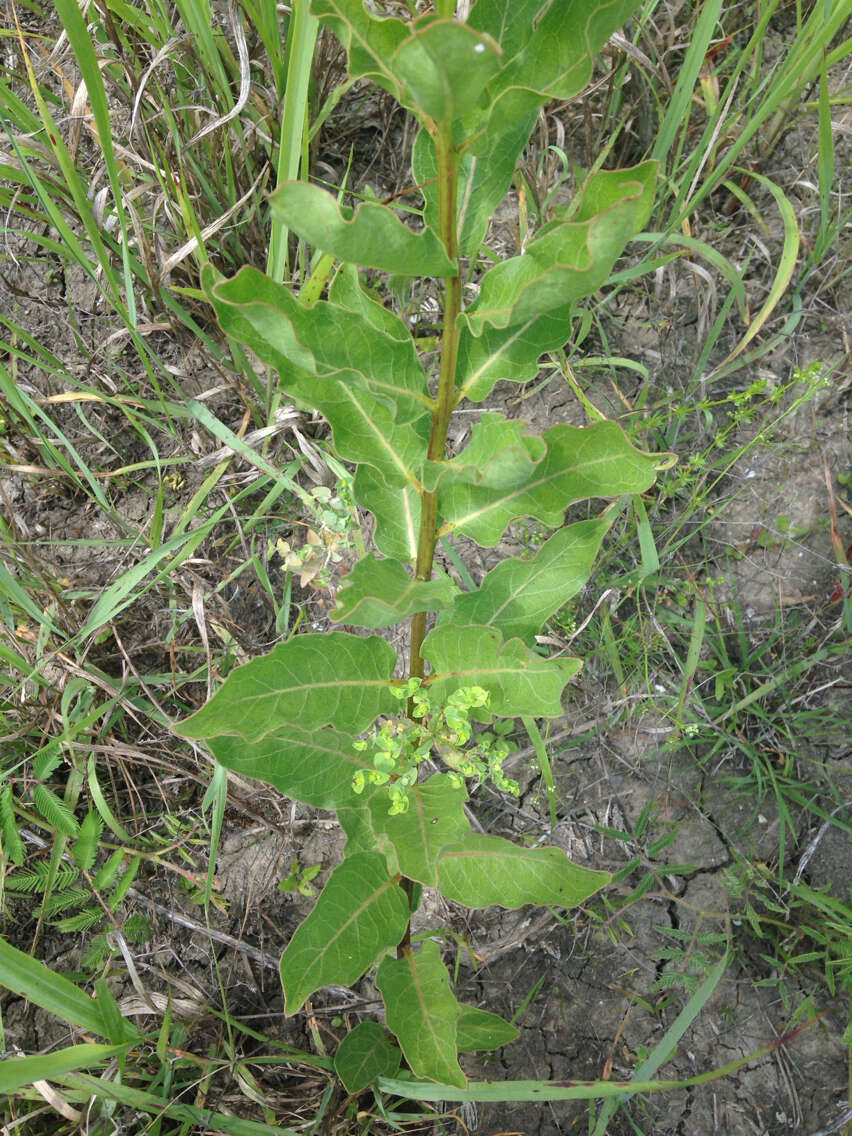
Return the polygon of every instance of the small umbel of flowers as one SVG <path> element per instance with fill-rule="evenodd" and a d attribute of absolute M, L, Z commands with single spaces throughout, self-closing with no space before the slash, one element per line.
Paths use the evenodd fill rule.
<path fill-rule="evenodd" d="M 487 709 L 490 697 L 487 691 L 478 686 L 460 687 L 451 694 L 444 705 L 435 704 L 420 678 L 414 677 L 392 689 L 399 701 L 408 700 L 408 714 L 387 720 L 364 737 L 354 742 L 355 750 L 369 754 L 374 768 L 357 772 L 352 781 L 354 791 L 360 795 L 368 785 L 385 785 L 391 801 L 390 816 L 406 812 L 409 806 L 409 791 L 417 782 L 419 765 L 428 758 L 438 758 L 449 768 L 451 780 L 460 787 L 468 777 L 480 782 L 490 778 L 497 788 L 518 796 L 519 784 L 505 775 L 502 764 L 516 748 L 507 736 L 512 730 L 512 720 L 504 719 L 494 722 L 491 729 L 474 735 L 470 718 L 473 710 Z"/>

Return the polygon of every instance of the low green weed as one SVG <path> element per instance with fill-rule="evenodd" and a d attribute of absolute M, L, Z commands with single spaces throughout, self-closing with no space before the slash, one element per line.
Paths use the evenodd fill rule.
<path fill-rule="evenodd" d="M 778 876 L 762 863 L 739 860 L 725 874 L 727 886 L 736 905 L 738 923 L 748 935 L 768 972 L 761 984 L 778 988 L 786 1004 L 790 1004 L 789 986 L 811 971 L 820 973 L 833 998 L 852 989 L 852 907 L 848 901 L 829 894 L 826 890 L 810 888 L 798 879 L 779 883 Z"/>

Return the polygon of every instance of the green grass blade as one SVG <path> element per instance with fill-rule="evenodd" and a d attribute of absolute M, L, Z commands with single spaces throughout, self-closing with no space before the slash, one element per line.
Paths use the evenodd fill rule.
<path fill-rule="evenodd" d="M 91 495 L 104 511 L 119 527 L 126 530 L 127 526 L 113 510 L 98 481 L 71 441 L 36 402 L 14 382 L 6 369 L 0 364 L 0 393 L 8 399 L 9 403 L 24 419 L 31 430 L 44 443 L 44 450 L 67 475 L 82 492 Z M 63 455 L 66 450 L 73 460 L 73 464 Z M 59 445 L 54 444 L 51 438 L 56 438 Z M 42 429 L 39 423 L 43 423 L 47 430 Z"/>
<path fill-rule="evenodd" d="M 94 754 L 89 754 L 87 774 L 89 791 L 98 813 L 103 820 L 111 830 L 120 840 L 128 845 L 132 844 L 132 838 L 120 823 L 109 806 L 104 796 L 97 778 L 97 772 Z"/>
<path fill-rule="evenodd" d="M 0 561 L 0 597 L 4 597 L 17 607 L 21 611 L 25 613 L 39 625 L 46 627 L 53 633 L 60 634 L 58 628 L 50 618 L 48 612 L 43 610 L 36 604 L 28 593 L 11 574 L 4 563 Z"/>
<path fill-rule="evenodd" d="M 176 6 L 181 20 L 191 37 L 193 47 L 200 58 L 205 78 L 216 86 L 219 97 L 226 101 L 230 91 L 229 80 L 212 28 L 218 24 L 217 16 L 208 0 L 177 0 Z"/>
<path fill-rule="evenodd" d="M 23 169 L 28 173 L 32 183 L 52 221 L 80 264 L 128 322 L 128 314 L 121 299 L 120 290 L 91 205 L 74 162 L 57 125 L 47 106 L 43 93 L 36 78 L 28 52 L 24 50 L 23 55 L 32 91 L 54 158 L 60 169 L 75 206 L 77 216 L 81 222 L 96 254 L 97 263 L 103 271 L 108 288 L 104 289 L 95 271 L 95 267 L 66 221 L 62 210 L 58 208 L 42 182 L 36 176 L 18 148 L 14 136 L 11 140 Z"/>
<path fill-rule="evenodd" d="M 276 0 L 241 0 L 241 5 L 248 19 L 249 26 L 256 30 L 262 41 L 274 76 L 276 92 L 279 101 L 283 96 L 285 91 L 286 61 L 284 57 L 282 32 L 279 23 Z"/>
<path fill-rule="evenodd" d="M 714 1069 L 682 1080 L 632 1080 L 628 1082 L 592 1081 L 538 1081 L 470 1082 L 465 1089 L 410 1077 L 378 1078 L 377 1083 L 378 1089 L 407 1099 L 425 1101 L 462 1101 L 495 1102 L 521 1101 L 542 1102 L 552 1100 L 591 1100 L 679 1089 L 706 1084 L 727 1076 L 775 1051 L 780 1043 L 776 1042 Z M 794 1032 L 799 1032 L 815 1024 L 819 1018 L 813 1017 Z M 720 963 L 704 981 L 710 982 L 715 979 Z"/>
<path fill-rule="evenodd" d="M 820 78 L 818 117 L 818 151 L 817 158 L 820 212 L 820 220 L 817 238 L 818 243 L 824 241 L 830 225 L 832 216 L 831 197 L 835 182 L 835 153 L 831 112 L 829 81 L 827 69 L 823 67 Z"/>
<path fill-rule="evenodd" d="M 0 985 L 59 1018 L 91 1033 L 105 1037 L 110 1035 L 103 1018 L 102 1011 L 97 1002 L 65 977 L 52 971 L 42 963 L 0 939 Z"/>
<path fill-rule="evenodd" d="M 276 185 L 298 178 L 302 155 L 302 142 L 306 129 L 307 103 L 314 49 L 319 25 L 317 19 L 310 14 L 308 0 L 293 0 L 287 39 L 287 76 L 285 105 L 280 134 Z M 267 262 L 267 273 L 276 281 L 283 281 L 287 271 L 287 249 L 289 230 L 281 223 L 273 220 Z M 307 176 L 307 170 L 303 169 L 303 176 Z"/>
<path fill-rule="evenodd" d="M 852 2 L 841 0 L 828 7 L 817 4 L 776 69 L 764 79 L 761 97 L 755 96 L 754 106 L 749 105 L 729 147 L 714 164 L 711 172 L 699 186 L 698 181 L 702 164 L 720 129 L 719 121 L 710 121 L 694 151 L 694 155 L 675 203 L 669 229 L 676 229 L 725 178 L 728 172 L 753 145 L 753 139 L 765 128 L 769 139 L 775 137 L 795 108 L 802 90 L 821 73 L 825 53 L 833 39 L 852 15 Z M 770 18 L 779 4 L 774 0 L 764 7 L 749 43 L 739 54 L 738 62 L 720 99 L 720 107 L 733 100 L 744 68 L 760 49 Z M 825 62 L 838 55 L 836 50 Z"/>
<path fill-rule="evenodd" d="M 776 184 L 768 178 L 755 172 L 751 172 L 751 176 L 767 189 L 776 201 L 784 228 L 784 241 L 782 250 L 778 260 L 776 274 L 766 300 L 738 343 L 717 369 L 723 368 L 740 355 L 764 326 L 790 283 L 795 269 L 800 243 L 800 233 L 793 204 Z"/>
<path fill-rule="evenodd" d="M 245 497 L 256 492 L 257 486 L 250 486 L 218 509 L 193 530 L 188 528 L 197 515 L 198 509 L 220 478 L 228 464 L 225 460 L 214 469 L 186 507 L 169 540 L 152 550 L 101 594 L 75 637 L 78 641 L 97 631 L 142 595 L 135 590 L 152 571 L 162 565 L 157 572 L 144 586 L 146 591 L 171 575 L 194 551 L 221 519 Z M 255 466 L 262 462 L 276 482 L 267 500 L 271 502 L 284 489 L 291 489 L 295 493 L 295 484 L 285 471 L 277 470 L 250 449 Z M 299 494 L 308 498 L 312 509 L 316 507 L 316 502 L 299 487 Z M 238 444 L 239 439 L 222 427 Z M 263 515 L 257 515 L 257 523 L 263 520 Z"/>
<path fill-rule="evenodd" d="M 706 631 L 707 605 L 705 600 L 698 595 L 695 602 L 695 611 L 688 650 L 683 673 L 676 725 L 678 731 L 683 730 L 683 719 L 688 698 L 699 662 Z"/>
<path fill-rule="evenodd" d="M 95 632 L 113 619 L 137 597 L 136 588 L 159 564 L 188 543 L 191 536 L 195 536 L 199 530 L 193 530 L 191 534 L 180 533 L 151 551 L 103 592 L 93 607 L 87 619 L 80 630 L 79 635 L 82 639 Z"/>
<path fill-rule="evenodd" d="M 730 956 L 727 952 L 709 972 L 689 999 L 687 1003 L 649 1055 L 635 1071 L 633 1079 L 638 1082 L 652 1079 L 673 1054 L 686 1032 L 697 1018 L 720 982 L 730 963 Z M 599 1113 L 592 1136 L 606 1136 L 607 1126 L 622 1102 L 612 1099 L 605 1102 Z"/>
<path fill-rule="evenodd" d="M 660 562 L 652 529 L 642 497 L 638 494 L 634 494 L 632 498 L 634 508 L 641 559 L 641 566 L 636 576 L 637 583 L 658 573 L 660 568 Z"/>
<path fill-rule="evenodd" d="M 820 650 L 807 658 L 795 662 L 784 668 L 771 679 L 761 685 L 739 700 L 714 720 L 714 725 L 720 725 L 729 718 L 738 714 L 753 703 L 765 697 L 787 682 L 791 683 L 802 674 L 833 654 L 832 648 L 828 647 Z"/>
<path fill-rule="evenodd" d="M 213 774 L 202 804 L 202 810 L 206 812 L 212 806 L 212 818 L 210 828 L 210 847 L 208 861 L 208 870 L 205 888 L 205 904 L 208 908 L 211 902 L 215 881 L 215 870 L 223 827 L 225 807 L 227 799 L 227 768 L 216 761 L 213 770 Z"/>
<path fill-rule="evenodd" d="M 178 1100 L 172 1100 L 122 1084 L 78 1073 L 69 1075 L 63 1082 L 71 1088 L 78 1087 L 87 1090 L 89 1095 L 102 1099 L 115 1101 L 131 1108 L 146 1112 L 156 1117 L 163 1116 L 190 1126 L 231 1136 L 302 1136 L 297 1130 L 269 1125 L 219 1113 Z"/>
<path fill-rule="evenodd" d="M 46 1055 L 26 1056 L 0 1061 L 0 1093 L 8 1095 L 37 1081 L 58 1080 L 68 1074 L 100 1064 L 110 1058 L 127 1051 L 129 1044 L 109 1045 L 89 1043 L 81 1043 Z"/>
<path fill-rule="evenodd" d="M 224 444 L 244 458 L 248 462 L 278 482 L 284 479 L 287 490 L 297 496 L 312 514 L 316 507 L 316 502 L 300 485 L 276 467 L 235 434 L 209 411 L 204 404 L 194 399 L 190 399 L 187 405 L 193 416 Z"/>
<path fill-rule="evenodd" d="M 536 754 L 545 784 L 547 794 L 551 834 L 556 827 L 557 821 L 557 794 L 551 766 L 545 744 L 537 724 L 533 718 L 524 715 L 521 720 Z"/>
<path fill-rule="evenodd" d="M 84 81 L 94 116 L 98 139 L 105 161 L 114 207 L 120 227 L 125 304 L 128 326 L 136 328 L 136 306 L 129 255 L 129 237 L 126 214 L 123 205 L 123 194 L 113 145 L 111 116 L 101 71 L 95 51 L 79 6 L 75 0 L 55 0 L 55 6 L 68 36 Z"/>
<path fill-rule="evenodd" d="M 738 268 L 716 248 L 706 242 L 679 232 L 670 235 L 650 233 L 639 233 L 633 239 L 637 241 L 648 241 L 656 244 L 677 245 L 701 256 L 722 275 L 729 287 L 744 321 L 746 317 L 746 298 L 742 267 Z"/>
<path fill-rule="evenodd" d="M 678 132 L 690 118 L 690 107 L 696 83 L 720 15 L 724 0 L 709 0 L 701 6 L 701 13 L 679 70 L 678 78 L 664 118 L 659 130 L 652 155 L 664 165 Z"/>

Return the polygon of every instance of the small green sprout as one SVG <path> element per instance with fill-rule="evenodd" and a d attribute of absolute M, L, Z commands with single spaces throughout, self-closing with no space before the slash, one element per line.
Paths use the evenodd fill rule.
<path fill-rule="evenodd" d="M 284 892 L 293 892 L 297 891 L 302 895 L 309 898 L 315 894 L 310 882 L 317 876 L 321 869 L 321 863 L 302 868 L 296 858 L 290 865 L 290 875 L 278 883 L 278 890 Z"/>

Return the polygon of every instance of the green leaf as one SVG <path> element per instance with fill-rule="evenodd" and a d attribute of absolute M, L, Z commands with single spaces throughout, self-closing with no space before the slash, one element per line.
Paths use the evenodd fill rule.
<path fill-rule="evenodd" d="M 482 279 L 478 299 L 460 319 L 475 337 L 488 325 L 501 328 L 528 321 L 538 313 L 564 309 L 567 304 L 593 293 L 604 284 L 616 260 L 632 236 L 641 229 L 650 212 L 657 162 L 650 161 L 628 170 L 599 173 L 590 178 L 580 195 L 574 220 L 550 223 L 529 242 L 521 255 L 502 261 L 490 269 Z"/>
<path fill-rule="evenodd" d="M 33 756 L 33 778 L 38 781 L 47 781 L 63 761 L 63 750 L 58 740 L 52 739 Z"/>
<path fill-rule="evenodd" d="M 291 318 L 299 302 L 285 288 L 251 266 L 245 266 L 233 277 L 227 280 L 208 263 L 202 269 L 201 280 L 205 293 L 226 333 L 247 345 L 264 361 L 276 369 L 289 384 L 316 373 L 316 362 L 312 354 L 298 339 Z"/>
<path fill-rule="evenodd" d="M 93 886 L 96 891 L 103 892 L 113 887 L 125 857 L 125 851 L 122 847 L 115 850 L 109 858 L 99 869 L 93 880 Z"/>
<path fill-rule="evenodd" d="M 551 100 L 572 98 L 587 85 L 591 76 L 595 56 L 611 36 L 630 16 L 638 5 L 638 0 L 609 0 L 605 3 L 552 3 L 542 16 L 541 5 L 525 0 L 511 6 L 511 22 L 507 26 L 503 0 L 478 0 L 471 14 L 470 24 L 490 33 L 503 46 L 506 63 L 490 85 L 491 113 L 488 134 L 492 124 L 500 124 L 525 114 Z M 476 11 L 484 4 L 483 12 Z"/>
<path fill-rule="evenodd" d="M 586 869 L 569 861 L 562 850 L 556 847 L 523 848 L 499 837 L 471 834 L 461 843 L 444 848 L 438 860 L 438 888 L 444 896 L 474 909 L 495 906 L 513 909 L 529 904 L 550 905 L 567 908 L 580 904 L 609 882 L 611 873 Z"/>
<path fill-rule="evenodd" d="M 44 897 L 43 908 L 45 917 L 49 919 L 71 907 L 78 907 L 92 898 L 91 889 L 84 887 L 77 887 L 64 891 L 56 892 Z"/>
<path fill-rule="evenodd" d="M 452 608 L 441 613 L 440 620 L 457 625 L 472 624 L 497 627 L 507 639 L 517 637 L 530 643 L 545 621 L 558 610 L 586 584 L 602 540 L 617 514 L 615 507 L 610 507 L 598 518 L 569 525 L 557 532 L 531 558 L 513 558 L 504 560 L 488 573 L 477 590 L 458 596 Z"/>
<path fill-rule="evenodd" d="M 343 632 L 301 635 L 278 645 L 268 654 L 235 669 L 208 703 L 175 729 L 181 737 L 196 739 L 233 736 L 257 742 L 283 725 L 294 725 L 308 732 L 328 724 L 346 733 L 357 734 L 368 728 L 381 713 L 394 714 L 399 706 L 389 689 L 397 657 L 389 643 L 377 636 L 362 638 Z"/>
<path fill-rule="evenodd" d="M 109 1033 L 102 1011 L 97 1002 L 68 979 L 0 938 L 0 985 L 53 1015 L 92 1034 L 107 1037 Z M 135 1035 L 139 1032 L 127 1023 Z"/>
<path fill-rule="evenodd" d="M 324 301 L 307 308 L 289 294 L 288 289 L 248 266 L 230 280 L 213 282 L 210 271 L 204 277 L 205 285 L 223 328 L 281 373 L 283 387 L 296 399 L 321 411 L 331 424 L 336 449 L 343 459 L 373 465 L 389 485 L 415 484 L 427 451 L 430 425 L 426 376 L 410 338 L 404 342 L 385 334 L 357 313 Z"/>
<path fill-rule="evenodd" d="M 379 1076 L 394 1076 L 400 1066 L 401 1053 L 389 1034 L 377 1022 L 365 1021 L 355 1026 L 341 1042 L 334 1059 L 334 1067 L 348 1093 L 356 1094 L 375 1082 Z"/>
<path fill-rule="evenodd" d="M 412 578 L 398 559 L 378 559 L 371 553 L 359 561 L 347 576 L 337 598 L 337 606 L 329 615 L 334 621 L 371 628 L 387 627 L 403 621 L 416 612 L 444 609 L 451 605 L 457 589 L 450 578 L 439 570 L 431 581 L 420 581 Z"/>
<path fill-rule="evenodd" d="M 385 858 L 379 853 L 362 852 L 347 858 L 335 869 L 311 913 L 298 928 L 283 954 L 279 965 L 285 993 L 285 1011 L 288 1016 L 298 1011 L 312 993 L 330 983 L 352 985 L 376 961 L 381 952 L 394 946 L 401 940 L 408 922 L 409 910 L 407 897 L 395 878 L 389 877 Z"/>
<path fill-rule="evenodd" d="M 516 1027 L 496 1014 L 470 1006 L 461 1004 L 457 1030 L 457 1041 L 459 1052 L 470 1052 L 496 1049 L 508 1044 L 517 1039 L 520 1033 Z"/>
<path fill-rule="evenodd" d="M 94 984 L 97 1001 L 102 1013 L 105 1025 L 108 1031 L 107 1036 L 112 1044 L 117 1045 L 132 1041 L 134 1037 L 138 1037 L 138 1032 L 127 1019 L 123 1017 L 115 997 L 110 989 L 106 977 L 96 978 Z"/>
<path fill-rule="evenodd" d="M 375 470 L 365 465 L 359 465 L 353 483 L 353 495 L 358 504 L 372 513 L 375 519 L 374 543 L 380 552 L 390 558 L 412 562 L 416 560 L 421 508 L 421 495 L 410 485 L 392 487 L 387 485 Z"/>
<path fill-rule="evenodd" d="M 429 118 L 435 123 L 448 125 L 475 109 L 486 86 L 500 68 L 499 49 L 491 37 L 453 19 L 437 19 L 431 13 L 415 21 L 413 34 L 399 45 L 390 63 L 394 75 L 400 82 L 402 89 L 402 101 Z"/>
<path fill-rule="evenodd" d="M 103 828 L 103 824 L 96 812 L 89 812 L 80 826 L 78 835 L 71 849 L 73 858 L 76 864 L 87 872 L 91 869 L 97 854 L 100 838 Z"/>
<path fill-rule="evenodd" d="M 19 833 L 17 821 L 14 811 L 14 801 L 11 786 L 7 784 L 0 787 L 0 849 L 4 858 L 19 866 L 23 864 L 26 858 L 26 853 Z"/>
<path fill-rule="evenodd" d="M 33 800 L 38 810 L 48 823 L 59 832 L 70 837 L 76 836 L 79 830 L 79 825 L 71 810 L 66 803 L 44 785 L 36 784 L 33 790 Z"/>
<path fill-rule="evenodd" d="M 127 918 L 124 923 L 122 929 L 126 939 L 130 942 L 140 944 L 149 942 L 153 936 L 153 929 L 147 917 L 138 912 Z"/>
<path fill-rule="evenodd" d="M 476 105 L 486 86 L 500 67 L 499 52 L 491 37 L 464 23 L 437 18 L 432 12 L 412 22 L 376 18 L 367 12 L 361 0 L 312 0 L 311 12 L 331 28 L 347 49 L 351 76 L 371 78 L 412 110 L 437 122 L 448 123 Z"/>
<path fill-rule="evenodd" d="M 433 672 L 426 681 L 433 697 L 443 703 L 455 689 L 464 686 L 481 686 L 491 695 L 487 712 L 507 717 L 526 715 L 537 717 L 558 717 L 563 711 L 561 697 L 564 686 L 581 668 L 581 660 L 564 657 L 547 660 L 535 654 L 517 638 L 504 643 L 500 630 L 492 627 L 441 624 L 427 635 L 421 649 L 422 655 L 431 663 Z"/>
<path fill-rule="evenodd" d="M 460 335 L 457 375 L 458 395 L 476 402 L 484 400 L 498 381 L 528 382 L 538 374 L 538 361 L 545 352 L 560 350 L 571 337 L 575 310 L 570 304 L 551 311 L 541 311 L 534 313 L 523 323 L 507 328 L 486 327 L 475 337 L 466 326 Z"/>
<path fill-rule="evenodd" d="M 352 736 L 330 728 L 303 730 L 293 722 L 275 728 L 258 739 L 247 741 L 244 737 L 231 735 L 212 737 L 207 740 L 208 748 L 222 765 L 243 775 L 267 782 L 292 799 L 314 807 L 331 810 L 356 804 L 359 800 L 352 788 L 352 777 L 360 770 L 373 768 L 352 746 Z"/>
<path fill-rule="evenodd" d="M 476 0 L 467 19 L 469 25 L 489 35 L 499 44 L 504 56 L 504 65 L 509 63 L 529 41 L 535 18 L 540 15 L 543 6 L 540 0 L 514 0 L 510 5 L 504 0 Z"/>
<path fill-rule="evenodd" d="M 67 862 L 63 862 L 54 870 L 48 861 L 37 861 L 29 868 L 6 876 L 4 886 L 7 891 L 28 893 L 43 892 L 51 887 L 58 891 L 65 891 L 77 880 L 80 874 L 79 869 Z"/>
<path fill-rule="evenodd" d="M 416 955 L 408 947 L 400 960 L 387 956 L 379 967 L 376 982 L 384 1000 L 388 1027 L 397 1037 L 407 1062 L 414 1074 L 447 1084 L 462 1087 L 466 1086 L 467 1080 L 458 1064 L 456 1039 L 458 1018 L 460 1008 L 451 990 L 447 972 L 441 960 L 440 951 L 435 942 L 425 941 Z"/>
<path fill-rule="evenodd" d="M 314 246 L 342 261 L 399 275 L 445 277 L 457 275 L 458 268 L 447 256 L 443 246 L 435 234 L 429 228 L 418 234 L 406 227 L 390 207 L 373 200 L 363 201 L 351 218 L 345 217 L 334 195 L 305 181 L 290 181 L 282 184 L 269 198 L 270 206 L 274 218 Z"/>
<path fill-rule="evenodd" d="M 364 285 L 357 267 L 352 264 L 342 264 L 337 271 L 329 289 L 329 300 L 339 307 L 357 314 L 383 334 L 400 342 L 411 344 L 411 335 L 407 326 L 396 314 L 385 307 L 376 293 Z"/>
<path fill-rule="evenodd" d="M 619 425 L 609 421 L 601 421 L 584 428 L 556 425 L 542 435 L 548 451 L 526 481 L 504 490 L 495 490 L 444 476 L 439 485 L 439 515 L 443 525 L 441 535 L 453 530 L 462 532 L 481 545 L 489 547 L 497 545 L 510 521 L 523 516 L 533 516 L 552 529 L 562 524 L 565 509 L 574 502 L 591 497 L 611 497 L 644 491 L 654 483 L 656 471 L 666 464 L 667 456 L 646 454 L 636 449 L 629 441 Z M 464 462 L 464 450 L 457 460 Z"/>
<path fill-rule="evenodd" d="M 205 270 L 204 285 L 222 323 L 282 372 L 284 387 L 310 403 L 311 397 L 300 389 L 305 385 L 317 387 L 316 379 L 364 384 L 375 397 L 383 397 L 396 409 L 400 422 L 415 422 L 429 407 L 428 380 L 411 337 L 398 319 L 360 292 L 338 287 L 348 302 L 354 304 L 359 292 L 364 300 L 357 308 L 323 300 L 307 306 L 292 295 L 289 289 L 248 265 L 230 279 L 216 278 L 210 269 Z"/>
<path fill-rule="evenodd" d="M 475 256 L 486 234 L 491 215 L 504 199 L 512 183 L 518 158 L 527 142 L 538 114 L 533 113 L 500 125 L 499 132 L 491 134 L 482 153 L 476 154 L 469 150 L 461 156 L 458 175 L 457 218 L 460 255 L 470 257 Z M 413 149 L 412 166 L 414 180 L 421 188 L 424 200 L 424 222 L 435 231 L 439 231 L 439 188 L 437 182 L 438 171 L 434 141 L 425 127 L 417 135 Z"/>
<path fill-rule="evenodd" d="M 331 382 L 319 386 L 316 381 L 290 389 L 295 397 L 319 409 L 331 424 L 336 452 L 342 460 L 373 466 L 389 487 L 411 486 L 417 491 L 422 463 L 427 454 L 429 418 L 425 414 L 416 424 L 400 423 L 384 401 L 370 392 L 367 388 L 353 383 Z"/>
<path fill-rule="evenodd" d="M 362 0 L 311 0 L 311 13 L 332 30 L 346 49 L 349 57 L 348 70 L 352 78 L 369 77 L 399 100 L 401 94 L 400 85 L 388 65 L 396 49 L 411 34 L 407 22 L 392 18 L 377 18 L 368 13 Z"/>
<path fill-rule="evenodd" d="M 282 316 L 289 320 L 294 334 L 313 357 L 313 372 L 325 385 L 332 381 L 349 384 L 363 384 L 375 398 L 383 399 L 394 412 L 395 421 L 405 424 L 414 423 L 428 414 L 431 407 L 427 376 L 410 334 L 401 339 L 396 330 L 377 326 L 381 320 L 375 303 L 364 313 L 326 301 L 318 301 L 308 308 L 290 296 L 285 286 L 274 284 L 275 293 L 268 298 L 278 303 Z M 303 380 L 293 388 L 298 397 L 309 403 L 316 382 L 308 383 L 309 391 L 301 389 L 307 384 Z M 222 285 L 218 294 L 227 297 L 226 285 Z"/>
<path fill-rule="evenodd" d="M 470 434 L 470 440 L 458 457 L 447 461 L 428 461 L 424 473 L 424 485 L 430 490 L 440 484 L 443 477 L 449 477 L 453 483 L 462 482 L 501 490 L 526 482 L 532 474 L 533 468 L 544 456 L 544 442 L 539 434 L 526 434 L 526 424 L 516 418 L 507 418 L 487 409 Z"/>
<path fill-rule="evenodd" d="M 393 846 L 401 873 L 408 878 L 433 887 L 437 885 L 437 856 L 444 846 L 461 840 L 472 830 L 463 810 L 467 795 L 463 786 L 454 786 L 448 774 L 437 774 L 414 786 L 409 795 L 409 808 L 407 812 L 390 816 L 388 812 L 390 801 L 386 793 L 376 792 L 371 801 L 372 828 L 376 833 L 385 835 Z"/>
<path fill-rule="evenodd" d="M 348 858 L 360 852 L 374 852 L 381 851 L 372 824 L 369 805 L 372 796 L 368 788 L 360 797 L 356 797 L 356 803 L 351 806 L 345 806 L 337 809 L 337 819 L 347 837 L 347 842 L 344 849 L 344 856 Z M 377 787 L 373 793 L 380 793 L 386 796 L 386 790 Z"/>
<path fill-rule="evenodd" d="M 463 481 L 471 484 L 500 489 L 510 488 L 529 480 L 534 466 L 544 457 L 545 445 L 540 436 L 525 433 L 526 424 L 517 419 L 511 420 L 496 412 L 484 412 L 480 420 L 473 427 L 470 441 L 460 455 L 452 460 L 428 463 L 423 477 L 425 488 L 433 490 L 444 476 L 449 476 L 454 483 Z"/>
<path fill-rule="evenodd" d="M 41 1081 L 49 1080 L 58 1081 L 69 1073 L 98 1065 L 123 1052 L 129 1047 L 125 1044 L 119 1045 L 109 1045 L 90 1043 L 79 1043 L 46 1055 L 31 1055 L 0 1060 L 0 1093 L 9 1096 L 17 1090 Z"/>
<path fill-rule="evenodd" d="M 142 862 L 142 856 L 136 855 L 130 860 L 126 869 L 117 883 L 115 889 L 108 899 L 108 905 L 111 911 L 116 911 L 124 899 L 138 872 Z"/>
<path fill-rule="evenodd" d="M 597 171 L 584 182 L 575 198 L 568 203 L 554 208 L 552 221 L 541 230 L 542 235 L 563 221 L 584 222 L 594 220 L 614 208 L 622 206 L 628 201 L 633 201 L 638 192 L 639 198 L 635 205 L 634 234 L 644 228 L 653 210 L 655 185 L 660 163 L 654 160 L 648 160 L 633 167 Z"/>

